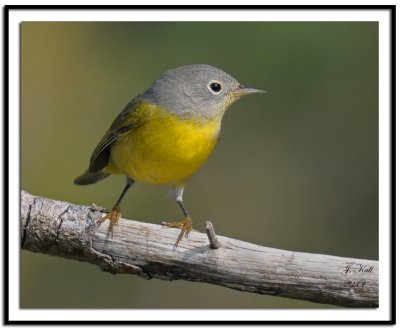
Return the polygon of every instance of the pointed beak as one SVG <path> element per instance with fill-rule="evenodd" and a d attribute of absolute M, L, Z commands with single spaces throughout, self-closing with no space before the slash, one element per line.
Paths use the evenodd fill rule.
<path fill-rule="evenodd" d="M 243 86 L 240 86 L 238 89 L 230 93 L 234 96 L 237 97 L 239 97 L 252 94 L 261 94 L 266 93 L 266 91 L 252 88 L 247 88 Z"/>

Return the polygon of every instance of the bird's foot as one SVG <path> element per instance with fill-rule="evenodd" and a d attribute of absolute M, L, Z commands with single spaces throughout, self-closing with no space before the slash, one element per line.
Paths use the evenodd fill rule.
<path fill-rule="evenodd" d="M 160 223 L 164 226 L 176 228 L 181 228 L 181 231 L 179 235 L 175 244 L 176 248 L 183 237 L 184 236 L 187 238 L 189 234 L 192 229 L 192 219 L 189 217 L 185 217 L 182 221 L 164 222 Z"/>
<path fill-rule="evenodd" d="M 109 229 L 111 233 L 111 237 L 113 237 L 113 230 L 114 226 L 118 226 L 118 222 L 121 217 L 121 208 L 117 206 L 115 206 L 107 215 L 100 220 L 101 223 L 108 219 L 110 220 L 110 224 Z"/>

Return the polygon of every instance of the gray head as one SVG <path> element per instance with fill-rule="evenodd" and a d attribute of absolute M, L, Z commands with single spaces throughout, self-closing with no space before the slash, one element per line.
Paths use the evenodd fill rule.
<path fill-rule="evenodd" d="M 255 93 L 264 93 L 264 91 L 250 88 L 246 88 L 230 75 L 220 69 L 204 64 L 198 64 L 174 68 L 164 73 L 152 84 L 148 90 L 141 95 L 142 99 L 159 105 L 169 111 L 184 117 L 206 117 L 212 119 L 221 118 L 228 107 L 237 99 L 244 95 Z"/>

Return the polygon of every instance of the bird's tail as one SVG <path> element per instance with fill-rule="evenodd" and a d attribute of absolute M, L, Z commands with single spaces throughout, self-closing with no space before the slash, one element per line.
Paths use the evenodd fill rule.
<path fill-rule="evenodd" d="M 102 171 L 94 172 L 89 172 L 87 169 L 84 173 L 77 177 L 74 181 L 75 184 L 80 185 L 85 185 L 92 184 L 109 176 L 110 174 L 106 172 Z"/>

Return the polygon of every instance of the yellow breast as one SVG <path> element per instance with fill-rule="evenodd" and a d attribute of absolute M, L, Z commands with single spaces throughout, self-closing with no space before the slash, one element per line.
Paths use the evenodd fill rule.
<path fill-rule="evenodd" d="M 143 115 L 142 123 L 136 128 L 118 139 L 111 147 L 110 163 L 106 169 L 110 172 L 117 172 L 127 175 L 135 180 L 155 184 L 179 184 L 185 182 L 205 161 L 212 151 L 218 139 L 220 127 L 220 121 L 183 119 L 174 114 L 170 113 L 155 105 L 147 106 L 145 111 L 135 111 L 135 115 Z"/>

